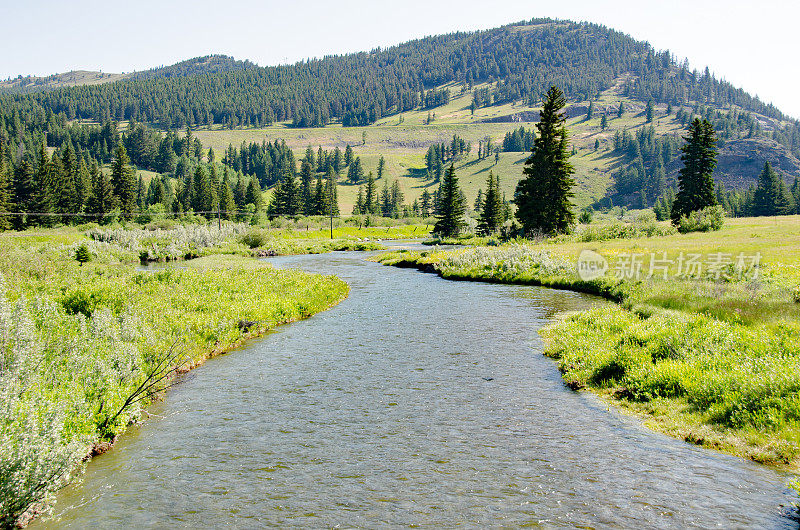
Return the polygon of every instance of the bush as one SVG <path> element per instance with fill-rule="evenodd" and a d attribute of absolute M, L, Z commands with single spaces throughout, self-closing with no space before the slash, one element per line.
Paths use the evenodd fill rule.
<path fill-rule="evenodd" d="M 593 208 L 589 207 L 581 211 L 578 221 L 582 224 L 589 224 L 592 222 L 594 213 Z"/>
<path fill-rule="evenodd" d="M 678 222 L 677 228 L 680 233 L 717 231 L 721 229 L 724 223 L 725 212 L 721 205 L 716 205 L 692 212 L 689 216 L 682 216 Z"/>
<path fill-rule="evenodd" d="M 239 242 L 244 245 L 252 249 L 261 247 L 268 243 L 270 239 L 264 231 L 260 230 L 251 230 L 239 236 Z"/>

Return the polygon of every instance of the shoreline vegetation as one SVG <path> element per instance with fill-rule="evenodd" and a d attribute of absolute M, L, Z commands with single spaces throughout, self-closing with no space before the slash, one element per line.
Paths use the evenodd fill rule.
<path fill-rule="evenodd" d="M 566 385 L 573 389 L 588 389 L 645 419 L 648 427 L 692 443 L 797 472 L 800 459 L 800 255 L 795 245 L 800 235 L 800 217 L 730 219 L 720 232 L 681 234 L 665 223 L 587 225 L 572 233 L 547 240 L 501 243 L 490 238 L 476 238 L 477 245 L 453 250 L 435 247 L 425 251 L 392 251 L 371 258 L 385 265 L 416 268 L 452 280 L 522 284 L 572 290 L 597 295 L 613 302 L 578 314 L 565 314 L 541 331 L 547 345 L 544 354 L 556 360 Z M 726 256 L 726 262 L 698 277 L 646 276 L 651 254 L 676 263 L 689 255 Z M 596 279 L 581 279 L 575 270 L 578 259 L 586 249 L 599 254 L 611 264 L 642 257 L 640 276 L 631 268 L 618 277 L 612 267 Z M 737 270 L 736 256 L 756 257 Z M 471 245 L 469 237 L 444 243 Z"/>
<path fill-rule="evenodd" d="M 129 425 L 142 420 L 147 404 L 160 397 L 178 375 L 279 325 L 303 319 L 330 308 L 347 297 L 350 287 L 338 278 L 292 270 L 279 270 L 251 257 L 259 255 L 240 238 L 256 233 L 252 228 L 227 225 L 220 230 L 206 226 L 177 227 L 149 237 L 141 231 L 63 228 L 0 235 L 0 377 L 1 460 L 0 507 L 3 527 L 23 523 L 50 510 L 56 490 L 78 478 L 90 457 L 108 450 Z M 163 260 L 192 258 L 185 267 L 138 271 L 142 248 Z M 310 238 L 298 239 L 281 250 L 308 252 L 334 250 Z M 362 243 L 353 239 L 341 239 L 341 245 L 361 249 Z M 366 248 L 381 248 L 367 241 Z"/>

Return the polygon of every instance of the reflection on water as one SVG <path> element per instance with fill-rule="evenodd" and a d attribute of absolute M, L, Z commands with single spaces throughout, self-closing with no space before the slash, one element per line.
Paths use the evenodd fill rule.
<path fill-rule="evenodd" d="M 335 309 L 281 329 L 200 367 L 152 410 L 157 416 L 126 434 L 114 450 L 93 460 L 82 485 L 66 490 L 59 500 L 57 520 L 36 526 L 71 527 L 261 527 L 266 525 L 314 527 L 449 526 L 726 527 L 782 527 L 792 523 L 781 516 L 781 506 L 791 499 L 778 472 L 742 460 L 718 454 L 646 430 L 634 419 L 613 412 L 590 395 L 565 390 L 554 363 L 542 355 L 537 330 L 558 311 L 586 309 L 594 300 L 581 294 L 539 288 L 444 281 L 433 275 L 364 262 L 358 252 L 270 259 L 276 267 L 296 266 L 342 277 L 352 285 L 351 296 Z"/>

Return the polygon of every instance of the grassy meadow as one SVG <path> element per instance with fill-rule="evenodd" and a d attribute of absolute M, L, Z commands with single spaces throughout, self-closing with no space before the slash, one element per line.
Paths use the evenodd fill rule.
<path fill-rule="evenodd" d="M 230 144 L 238 148 L 243 143 L 284 140 L 300 159 L 308 146 L 330 150 L 352 145 L 355 155 L 361 157 L 366 173 L 370 171 L 377 176 L 377 166 L 380 155 L 386 158 L 385 178 L 378 181 L 378 189 L 383 188 L 383 180 L 398 181 L 407 204 L 420 197 L 425 189 L 432 193 L 439 184 L 426 176 L 424 157 L 429 145 L 436 143 L 449 143 L 455 133 L 472 145 L 471 153 L 455 163 L 460 185 L 472 206 L 479 189 L 485 189 L 489 170 L 500 176 L 502 192 L 511 200 L 528 152 L 501 152 L 497 164 L 493 156 L 481 160 L 477 159 L 478 142 L 490 137 L 494 145 L 501 145 L 505 134 L 522 126 L 533 128 L 534 122 L 494 122 L 486 121 L 525 112 L 537 113 L 538 109 L 522 103 L 501 105 L 476 109 L 474 115 L 470 114 L 471 92 L 460 94 L 460 86 L 450 86 L 452 97 L 448 104 L 433 109 L 436 119 L 426 126 L 428 110 L 417 110 L 398 115 L 386 117 L 367 127 L 344 128 L 337 124 L 319 128 L 293 128 L 286 122 L 263 128 L 224 129 L 219 126 L 198 129 L 192 133 L 207 147 L 213 148 L 219 157 Z M 614 133 L 625 129 L 632 130 L 645 125 L 644 106 L 622 96 L 623 79 L 607 90 L 594 102 L 595 116 L 590 120 L 585 120 L 585 110 L 589 101 L 574 103 L 580 115 L 567 120 L 571 142 L 578 150 L 571 160 L 576 169 L 576 205 L 584 207 L 604 197 L 612 183 L 612 174 L 621 164 L 620 158 L 612 153 Z M 683 128 L 673 115 L 667 116 L 665 107 L 656 106 L 653 125 L 659 134 L 683 134 Z M 353 210 L 359 186 L 348 183 L 344 172 L 339 178 L 338 191 L 341 212 L 346 216 Z M 607 129 L 603 131 L 600 125 L 600 117 L 604 108 L 609 110 Z M 619 119 L 615 112 L 621 100 L 625 102 L 626 112 Z M 595 139 L 600 141 L 601 149 L 594 151 Z M 366 141 L 362 144 L 362 133 L 366 133 Z"/>
<path fill-rule="evenodd" d="M 262 333 L 277 325 L 308 317 L 337 303 L 348 295 L 348 286 L 340 279 L 290 270 L 276 270 L 264 262 L 243 256 L 225 245 L 247 248 L 236 239 L 251 232 L 249 227 L 226 226 L 221 230 L 205 226 L 188 226 L 158 235 L 142 230 L 62 228 L 0 235 L 0 420 L 0 511 L 4 527 L 48 509 L 55 490 L 75 477 L 88 455 L 104 451 L 129 424 L 146 417 L 146 404 L 170 385 L 176 373 L 196 366 L 210 356 L 230 350 L 246 338 Z M 185 267 L 138 270 L 143 248 L 168 256 L 169 252 L 203 254 Z M 90 261 L 82 264 L 76 260 L 76 251 L 83 246 L 89 250 Z"/>
<path fill-rule="evenodd" d="M 540 242 L 490 243 L 453 250 L 436 247 L 429 251 L 384 253 L 374 259 L 388 265 L 419 267 L 451 279 L 519 283 L 577 290 L 608 298 L 619 304 L 604 304 L 583 313 L 565 315 L 542 331 L 547 344 L 545 354 L 556 359 L 566 384 L 575 389 L 588 388 L 642 416 L 649 426 L 693 443 L 797 470 L 800 454 L 800 215 L 774 218 L 728 219 L 720 232 L 677 234 L 668 226 L 649 219 L 581 226 L 574 234 Z M 604 275 L 581 279 L 575 268 L 584 251 L 593 251 L 609 263 Z"/>

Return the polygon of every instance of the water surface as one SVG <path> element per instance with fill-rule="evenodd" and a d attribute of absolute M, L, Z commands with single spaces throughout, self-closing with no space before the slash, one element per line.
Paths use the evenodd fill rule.
<path fill-rule="evenodd" d="M 782 515 L 782 506 L 792 500 L 779 473 L 746 461 L 705 450 L 647 430 L 635 419 L 610 410 L 590 394 L 566 390 L 553 361 L 542 356 L 537 330 L 560 311 L 586 309 L 597 300 L 581 294 L 542 288 L 445 281 L 433 275 L 366 262 L 360 252 L 269 259 L 276 267 L 299 267 L 342 277 L 352 286 L 350 297 L 332 310 L 280 329 L 197 369 L 152 410 L 156 417 L 129 431 L 112 451 L 92 461 L 82 485 L 65 490 L 59 500 L 56 519 L 36 526 L 85 528 L 146 527 L 390 527 L 416 525 L 431 527 L 567 526 L 572 527 L 789 527 L 794 523 Z"/>

